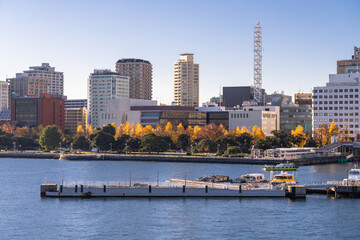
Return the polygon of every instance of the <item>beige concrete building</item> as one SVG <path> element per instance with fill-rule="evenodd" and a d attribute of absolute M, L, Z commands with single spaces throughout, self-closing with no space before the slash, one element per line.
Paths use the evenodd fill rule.
<path fill-rule="evenodd" d="M 358 73 L 360 72 L 359 68 L 360 62 L 360 52 L 358 47 L 354 46 L 354 55 L 352 55 L 352 59 L 346 60 L 341 60 L 337 61 L 337 74 L 354 73 Z"/>
<path fill-rule="evenodd" d="M 34 95 L 39 97 L 41 93 L 48 93 L 54 96 L 61 97 L 64 93 L 64 77 L 63 72 L 59 72 L 55 71 L 55 67 L 50 67 L 49 63 L 42 63 L 42 66 L 37 66 L 31 67 L 27 70 L 22 73 L 17 73 L 15 78 L 10 78 L 6 80 L 10 85 L 10 95 L 13 96 L 30 95 Z"/>
<path fill-rule="evenodd" d="M 294 95 L 294 100 L 295 104 L 304 105 L 311 105 L 312 103 L 312 93 L 299 93 Z"/>
<path fill-rule="evenodd" d="M 0 111 L 9 109 L 9 86 L 8 82 L 4 81 L 0 81 Z"/>
<path fill-rule="evenodd" d="M 174 101 L 176 105 L 180 106 L 184 106 L 199 107 L 199 64 L 194 63 L 193 59 L 195 54 L 191 54 L 185 53 L 187 54 L 181 54 L 179 59 L 175 62 L 174 67 Z"/>
<path fill-rule="evenodd" d="M 152 64 L 148 61 L 140 59 L 125 58 L 117 61 L 116 66 L 116 72 L 122 76 L 126 76 L 130 78 L 129 87 L 129 97 L 132 99 L 139 99 L 152 100 Z"/>
<path fill-rule="evenodd" d="M 82 107 L 83 108 L 65 108 L 65 132 L 71 135 L 75 135 L 77 132 L 77 128 L 80 124 L 82 126 L 84 130 L 86 129 L 87 117 L 87 112 L 86 108 Z"/>
<path fill-rule="evenodd" d="M 229 130 L 234 130 L 238 127 L 240 128 L 244 126 L 251 131 L 254 126 L 260 127 L 266 136 L 271 136 L 271 131 L 276 130 L 280 130 L 280 106 L 250 106 L 249 107 L 245 107 L 241 110 L 229 111 Z"/>

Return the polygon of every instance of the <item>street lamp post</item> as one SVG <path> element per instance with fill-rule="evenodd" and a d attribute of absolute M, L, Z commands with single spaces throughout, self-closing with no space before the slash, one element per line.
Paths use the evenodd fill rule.
<path fill-rule="evenodd" d="M 59 143 L 60 148 L 59 149 L 61 152 L 61 140 Z"/>
<path fill-rule="evenodd" d="M 16 149 L 16 142 L 13 142 L 13 146 L 15 152 Z"/>
<path fill-rule="evenodd" d="M 112 143 L 110 143 L 110 152 L 112 152 Z"/>

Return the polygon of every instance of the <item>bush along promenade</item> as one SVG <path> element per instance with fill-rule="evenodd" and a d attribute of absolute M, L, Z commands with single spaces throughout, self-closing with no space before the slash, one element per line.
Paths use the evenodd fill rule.
<path fill-rule="evenodd" d="M 337 136 L 340 141 L 347 141 L 351 138 L 347 131 L 346 127 L 340 128 L 333 123 L 328 126 L 326 125 L 316 129 L 313 139 L 311 132 L 305 133 L 300 125 L 289 133 L 280 130 L 272 131 L 272 136 L 265 136 L 263 132 L 259 127 L 255 126 L 250 130 L 244 127 L 228 131 L 221 125 L 210 124 L 200 128 L 199 126 L 184 128 L 182 124 L 174 126 L 169 121 L 164 127 L 158 126 L 155 129 L 151 126 L 134 125 L 127 123 L 116 127 L 115 124 L 107 124 L 100 128 L 93 129 L 90 124 L 84 128 L 80 125 L 75 136 L 71 136 L 67 134 L 63 134 L 56 125 L 35 128 L 19 127 L 9 124 L 3 124 L 0 129 L 0 146 L 1 150 L 40 150 L 44 152 L 62 152 L 66 153 L 71 152 L 98 150 L 101 152 L 124 153 L 143 153 L 180 152 L 187 155 L 202 155 L 211 153 L 220 156 L 243 157 L 250 153 L 251 148 L 255 146 L 261 149 L 297 147 L 318 147 L 330 143 L 332 136 Z"/>

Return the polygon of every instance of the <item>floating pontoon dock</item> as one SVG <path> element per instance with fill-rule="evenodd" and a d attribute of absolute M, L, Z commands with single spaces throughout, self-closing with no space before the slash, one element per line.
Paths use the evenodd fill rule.
<path fill-rule="evenodd" d="M 241 185 L 235 184 L 224 186 L 216 186 L 200 185 L 196 186 L 192 185 L 172 186 L 154 186 L 146 184 L 138 184 L 134 186 L 126 186 L 110 185 L 94 186 L 82 185 L 66 186 L 60 185 L 58 189 L 57 184 L 41 184 L 41 197 L 54 197 L 58 198 L 63 197 L 136 197 L 285 197 L 285 190 L 281 188 L 277 189 L 258 189 L 260 188 L 249 189 Z"/>

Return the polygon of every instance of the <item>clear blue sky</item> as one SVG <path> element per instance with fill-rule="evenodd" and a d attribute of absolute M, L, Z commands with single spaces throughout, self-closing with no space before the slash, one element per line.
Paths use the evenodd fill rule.
<path fill-rule="evenodd" d="M 360 1 L 319 1 L 272 1 L 208 0 L 187 1 L 154 0 L 80 1 L 35 1 L 0 0 L 0 80 L 15 76 L 15 72 L 21 72 L 30 66 L 39 65 L 43 62 L 48 62 L 59 71 L 63 71 L 65 75 L 65 94 L 70 98 L 87 98 L 87 78 L 94 68 L 106 68 L 115 69 L 115 62 L 121 58 L 140 58 L 148 60 L 153 64 L 153 98 L 164 103 L 170 103 L 173 99 L 173 64 L 178 58 L 180 53 L 191 52 L 195 54 L 195 61 L 200 64 L 200 103 L 219 93 L 220 86 L 230 86 L 253 85 L 253 26 L 260 20 L 263 30 L 263 86 L 268 93 L 283 91 L 291 95 L 299 91 L 309 92 L 313 86 L 322 86 L 328 81 L 328 74 L 336 73 L 336 60 L 349 59 L 353 53 L 353 46 L 360 46 L 360 33 L 359 29 L 360 17 Z"/>

